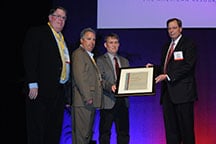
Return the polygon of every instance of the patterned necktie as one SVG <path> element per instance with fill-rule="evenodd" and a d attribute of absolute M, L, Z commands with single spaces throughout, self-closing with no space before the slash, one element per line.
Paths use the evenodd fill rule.
<path fill-rule="evenodd" d="M 167 66 L 170 60 L 170 59 L 172 56 L 174 50 L 174 46 L 175 44 L 173 41 L 168 52 L 168 56 L 167 54 L 164 66 L 164 73 L 168 72 L 167 71 Z"/>
<path fill-rule="evenodd" d="M 93 56 L 92 55 L 91 59 L 96 68 L 97 71 L 99 76 L 99 80 L 102 81 L 102 77 L 96 62 Z"/>
<path fill-rule="evenodd" d="M 63 35 L 59 34 L 59 39 L 60 53 L 63 65 L 62 69 L 61 78 L 63 80 L 67 79 L 66 78 L 66 64 L 64 50 L 64 39 Z"/>
<path fill-rule="evenodd" d="M 116 77 L 118 78 L 120 73 L 119 64 L 116 57 L 114 57 L 115 67 Z"/>
<path fill-rule="evenodd" d="M 62 62 L 62 69 L 61 76 L 61 80 L 65 80 L 66 78 L 66 63 L 64 51 L 65 47 L 64 42 L 65 44 L 64 39 L 64 38 L 62 34 L 61 33 L 57 33 L 52 27 L 49 22 L 48 24 L 52 30 L 54 34 L 57 39 L 59 47 L 59 50 Z"/>
<path fill-rule="evenodd" d="M 92 62 L 96 65 L 97 65 L 95 60 L 94 57 L 91 57 Z"/>

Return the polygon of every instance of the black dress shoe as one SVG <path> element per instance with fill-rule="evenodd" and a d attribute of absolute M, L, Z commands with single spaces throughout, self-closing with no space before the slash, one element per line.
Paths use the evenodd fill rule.
<path fill-rule="evenodd" d="M 88 143 L 91 144 L 97 144 L 95 140 L 92 140 Z"/>

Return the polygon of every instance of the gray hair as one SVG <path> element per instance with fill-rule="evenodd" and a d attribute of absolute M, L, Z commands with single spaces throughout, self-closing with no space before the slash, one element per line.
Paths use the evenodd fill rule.
<path fill-rule="evenodd" d="M 83 38 L 85 34 L 85 33 L 90 32 L 94 33 L 96 35 L 95 29 L 94 31 L 92 28 L 85 28 L 81 31 L 80 36 L 80 38 Z"/>

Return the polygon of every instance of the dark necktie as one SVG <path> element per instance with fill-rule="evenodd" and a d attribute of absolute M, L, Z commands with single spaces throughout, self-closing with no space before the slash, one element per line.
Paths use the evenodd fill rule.
<path fill-rule="evenodd" d="M 118 78 L 120 73 L 119 66 L 118 62 L 116 57 L 114 57 L 115 65 L 115 70 L 117 79 Z"/>
<path fill-rule="evenodd" d="M 174 46 L 175 44 L 173 41 L 172 43 L 167 56 L 165 61 L 164 68 L 164 73 L 168 72 L 167 71 L 167 66 L 170 60 L 170 59 L 172 56 L 174 50 Z"/>

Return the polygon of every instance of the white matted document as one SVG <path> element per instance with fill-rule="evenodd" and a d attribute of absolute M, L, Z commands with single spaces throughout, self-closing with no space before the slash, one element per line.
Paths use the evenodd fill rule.
<path fill-rule="evenodd" d="M 115 93 L 117 97 L 120 96 L 126 96 L 145 95 L 155 95 L 155 88 L 154 71 L 154 67 L 128 67 L 126 68 L 120 68 L 120 76 L 117 82 L 117 88 L 116 93 Z"/>

